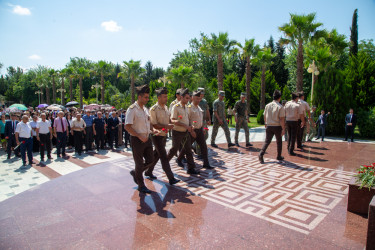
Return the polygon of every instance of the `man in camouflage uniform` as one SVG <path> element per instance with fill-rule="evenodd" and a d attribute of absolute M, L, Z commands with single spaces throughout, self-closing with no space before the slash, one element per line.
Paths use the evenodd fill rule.
<path fill-rule="evenodd" d="M 249 147 L 253 145 L 249 143 L 249 138 L 248 117 L 247 108 L 246 93 L 241 92 L 241 100 L 237 101 L 234 107 L 235 115 L 236 126 L 235 137 L 235 142 L 236 146 L 240 147 L 238 140 L 239 130 L 240 132 L 241 127 L 244 129 L 245 133 L 246 147 Z"/>
<path fill-rule="evenodd" d="M 222 127 L 225 133 L 226 138 L 228 145 L 228 147 L 232 147 L 236 144 L 231 143 L 230 133 L 226 119 L 225 112 L 225 102 L 224 104 L 225 92 L 223 91 L 219 91 L 219 94 L 218 99 L 215 100 L 213 104 L 213 110 L 214 114 L 213 119 L 213 129 L 211 137 L 211 146 L 216 148 L 218 147 L 215 143 L 215 141 L 218 131 L 219 126 Z"/>
<path fill-rule="evenodd" d="M 317 133 L 315 121 L 315 118 L 316 106 L 313 106 L 310 112 L 311 119 L 308 120 L 309 124 L 308 140 L 307 141 L 311 142 L 313 138 L 314 138 Z"/>

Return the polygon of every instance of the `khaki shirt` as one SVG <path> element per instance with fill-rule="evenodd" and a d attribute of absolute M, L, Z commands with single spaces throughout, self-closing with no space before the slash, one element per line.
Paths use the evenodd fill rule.
<path fill-rule="evenodd" d="M 297 102 L 293 101 L 288 101 L 285 105 L 286 121 L 297 121 L 300 119 L 300 115 L 302 115 L 304 110 L 301 104 L 300 106 Z"/>
<path fill-rule="evenodd" d="M 200 129 L 203 125 L 203 116 L 204 112 L 201 108 L 200 106 L 196 106 L 192 104 L 188 105 L 188 113 L 190 122 L 191 123 L 189 124 L 194 126 L 194 129 Z"/>
<path fill-rule="evenodd" d="M 304 110 L 303 113 L 305 117 L 307 112 L 308 111 L 310 110 L 310 108 L 309 104 L 305 101 L 300 99 L 298 103 L 301 105 L 302 105 L 302 106 Z"/>
<path fill-rule="evenodd" d="M 157 102 L 155 105 L 151 107 L 150 112 L 151 125 L 159 124 L 164 125 L 168 125 L 170 122 L 170 113 L 167 106 L 165 104 L 162 108 Z M 168 134 L 164 133 L 166 132 L 160 131 L 160 135 L 162 136 L 166 136 Z"/>
<path fill-rule="evenodd" d="M 172 110 L 173 106 L 179 102 L 176 98 L 175 100 L 171 102 L 169 108 L 169 112 L 172 113 Z"/>
<path fill-rule="evenodd" d="M 187 126 L 189 126 L 189 121 L 187 104 L 184 108 L 179 101 L 178 103 L 177 103 L 177 104 L 173 106 L 171 114 L 171 119 L 175 119 Z M 179 126 L 175 125 L 173 129 L 173 130 L 181 132 L 183 132 L 187 131 L 187 129 L 181 126 Z"/>
<path fill-rule="evenodd" d="M 137 102 L 136 102 L 130 106 L 127 111 L 125 120 L 125 124 L 131 124 L 131 126 L 134 130 L 136 132 L 144 136 L 148 137 L 151 131 L 150 130 L 150 116 L 148 110 L 145 106 L 142 108 L 139 106 Z"/>
<path fill-rule="evenodd" d="M 73 119 L 71 127 L 72 127 L 72 130 L 77 131 L 81 131 L 81 128 L 85 128 L 86 126 L 86 125 L 85 121 L 81 118 L 79 122 L 77 119 Z"/>
<path fill-rule="evenodd" d="M 264 112 L 264 116 L 266 120 L 266 125 L 269 126 L 281 126 L 280 119 L 281 118 L 285 117 L 285 110 L 283 106 L 278 102 L 274 100 L 274 101 L 266 105 Z"/>

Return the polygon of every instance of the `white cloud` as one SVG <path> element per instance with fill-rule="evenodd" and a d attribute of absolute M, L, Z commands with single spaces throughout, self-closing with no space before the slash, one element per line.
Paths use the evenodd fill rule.
<path fill-rule="evenodd" d="M 106 21 L 101 23 L 101 26 L 105 28 L 104 29 L 110 32 L 117 32 L 121 30 L 123 28 L 117 24 L 118 23 L 112 20 L 109 21 Z"/>
<path fill-rule="evenodd" d="M 28 58 L 32 60 L 41 60 L 41 57 L 39 55 L 35 54 L 28 57 Z"/>
<path fill-rule="evenodd" d="M 26 8 L 23 7 L 19 5 L 14 5 L 16 6 L 11 6 L 13 7 L 13 11 L 12 12 L 19 15 L 31 15 L 31 13 L 30 9 Z"/>

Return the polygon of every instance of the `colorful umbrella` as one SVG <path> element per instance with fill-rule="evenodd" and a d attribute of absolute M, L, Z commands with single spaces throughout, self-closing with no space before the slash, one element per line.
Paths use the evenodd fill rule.
<path fill-rule="evenodd" d="M 49 106 L 48 104 L 40 104 L 39 103 L 38 108 L 45 108 Z"/>
<path fill-rule="evenodd" d="M 65 105 L 66 107 L 78 105 L 79 103 L 75 101 L 70 101 L 72 102 L 69 102 Z"/>
<path fill-rule="evenodd" d="M 8 108 L 13 108 L 13 107 L 18 109 L 19 110 L 28 110 L 28 109 L 25 105 L 21 104 L 14 104 L 12 105 Z"/>

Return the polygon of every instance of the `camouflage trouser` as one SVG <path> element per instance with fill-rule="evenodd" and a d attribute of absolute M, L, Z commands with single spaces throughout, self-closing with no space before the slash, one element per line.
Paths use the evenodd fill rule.
<path fill-rule="evenodd" d="M 195 141 L 192 146 L 193 149 L 195 149 L 195 153 L 199 156 L 201 155 L 201 151 L 199 146 L 196 141 Z M 205 132 L 204 137 L 205 141 L 207 141 L 208 137 L 208 132 Z M 202 126 L 203 128 L 207 127 L 207 122 L 205 121 L 203 121 L 203 125 Z"/>
<path fill-rule="evenodd" d="M 236 129 L 235 134 L 235 143 L 238 143 L 238 136 L 241 128 L 243 128 L 245 132 L 245 138 L 247 145 L 249 142 L 249 135 L 248 120 L 244 117 L 239 117 L 238 116 L 237 121 L 235 128 Z"/>
<path fill-rule="evenodd" d="M 223 124 L 221 125 L 220 126 L 219 122 L 215 121 L 213 125 L 213 129 L 211 137 L 211 144 L 215 144 L 215 140 L 218 132 L 218 128 L 221 127 L 223 128 L 227 142 L 227 143 L 231 143 L 230 133 L 227 122 L 224 118 L 223 120 Z"/>
<path fill-rule="evenodd" d="M 309 120 L 309 124 L 310 130 L 308 134 L 308 138 L 306 139 L 311 140 L 316 136 L 317 132 L 316 127 L 313 125 L 316 125 Z"/>

